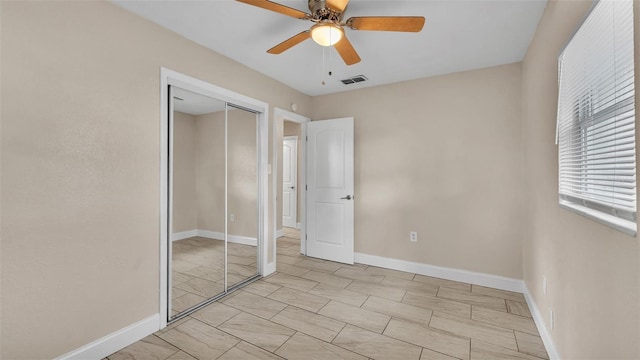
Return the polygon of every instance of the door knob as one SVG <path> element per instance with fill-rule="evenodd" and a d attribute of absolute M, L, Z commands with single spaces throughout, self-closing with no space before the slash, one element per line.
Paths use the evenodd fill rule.
<path fill-rule="evenodd" d="M 293 186 L 290 187 L 291 191 L 292 190 L 296 188 Z"/>
<path fill-rule="evenodd" d="M 347 195 L 346 197 L 342 197 L 341 199 L 351 200 L 352 196 L 351 198 L 351 195 Z"/>

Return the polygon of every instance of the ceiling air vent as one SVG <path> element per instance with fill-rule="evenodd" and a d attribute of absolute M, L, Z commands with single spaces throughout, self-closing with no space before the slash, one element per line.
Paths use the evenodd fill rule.
<path fill-rule="evenodd" d="M 341 80 L 342 83 L 346 85 L 358 83 L 363 82 L 368 80 L 366 76 L 362 75 L 358 75 L 353 77 Z"/>

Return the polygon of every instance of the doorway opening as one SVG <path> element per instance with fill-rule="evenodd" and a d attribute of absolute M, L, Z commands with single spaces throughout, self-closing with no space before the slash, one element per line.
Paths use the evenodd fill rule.
<path fill-rule="evenodd" d="M 297 221 L 300 217 L 299 213 L 301 209 L 300 202 L 300 198 L 303 194 L 301 190 L 300 177 L 299 172 L 301 168 L 300 164 L 302 160 L 300 157 L 301 153 L 297 150 L 301 147 L 301 141 L 302 137 L 300 124 L 285 120 L 283 129 L 284 133 L 283 142 L 282 183 L 282 220 L 283 232 L 285 229 L 300 229 L 301 224 Z"/>
<path fill-rule="evenodd" d="M 305 143 L 306 125 L 311 119 L 279 108 L 274 108 L 274 130 L 277 135 L 274 144 L 274 169 L 277 179 L 274 184 L 274 190 L 277 195 L 277 199 L 274 210 L 274 225 L 276 240 L 279 246 L 284 245 L 293 248 L 299 248 L 299 252 L 304 255 L 306 251 L 304 238 L 305 230 Z"/>
<path fill-rule="evenodd" d="M 276 177 L 272 188 L 277 195 L 274 210 L 275 216 L 273 220 L 276 243 L 285 244 L 281 241 L 297 241 L 297 233 L 294 228 L 283 227 L 283 171 L 284 127 L 287 120 L 301 125 L 302 143 L 300 161 L 298 168 L 301 189 L 299 219 L 300 227 L 300 254 L 321 259 L 353 264 L 354 258 L 354 118 L 331 119 L 312 122 L 307 118 L 275 107 L 274 112 L 274 130 L 275 138 L 273 151 L 274 173 Z M 291 243 L 286 246 L 292 250 L 296 243 Z M 285 231 L 289 232 L 290 237 L 285 237 Z"/>

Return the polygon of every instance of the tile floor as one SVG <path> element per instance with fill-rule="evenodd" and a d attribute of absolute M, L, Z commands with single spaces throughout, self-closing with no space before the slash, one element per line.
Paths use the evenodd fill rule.
<path fill-rule="evenodd" d="M 284 237 L 278 240 L 277 256 L 278 272 L 247 286 L 152 335 L 109 356 L 109 360 L 130 359 L 238 359 L 392 359 L 396 360 L 499 359 L 549 359 L 522 294 L 515 293 L 403 272 L 356 264 L 351 266 L 305 257 L 299 254 L 299 239 Z M 287 236 L 296 236 L 295 232 L 288 232 Z"/>
<path fill-rule="evenodd" d="M 193 237 L 172 242 L 172 315 L 175 315 L 204 301 L 224 291 L 224 241 L 200 237 Z M 257 274 L 257 250 L 255 246 L 244 245 L 235 243 L 228 243 L 228 274 L 227 279 L 229 287 Z"/>

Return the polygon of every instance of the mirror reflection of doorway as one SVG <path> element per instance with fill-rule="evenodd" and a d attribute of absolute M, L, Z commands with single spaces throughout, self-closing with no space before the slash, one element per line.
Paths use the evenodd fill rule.
<path fill-rule="evenodd" d="M 170 95 L 169 144 L 169 205 L 168 302 L 167 320 L 172 321 L 188 314 L 224 295 L 231 290 L 259 276 L 258 145 L 258 117 L 256 113 L 223 101 L 202 94 L 171 86 L 169 90 Z"/>

